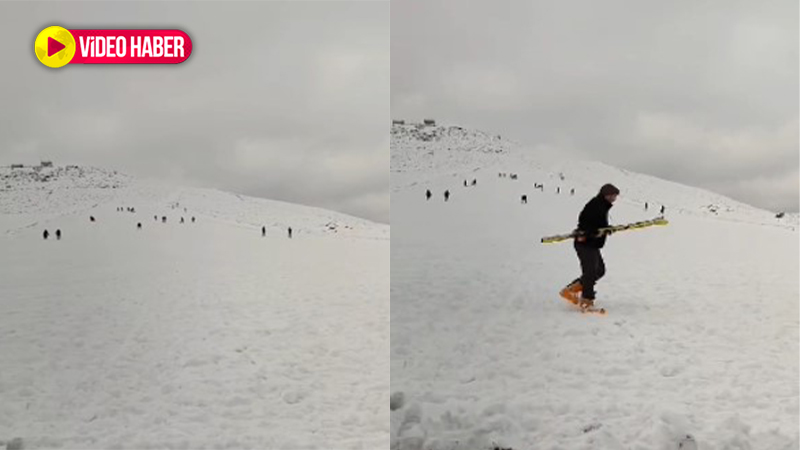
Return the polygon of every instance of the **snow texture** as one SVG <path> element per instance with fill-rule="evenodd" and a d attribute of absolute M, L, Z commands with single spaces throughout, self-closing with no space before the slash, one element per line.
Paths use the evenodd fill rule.
<path fill-rule="evenodd" d="M 800 444 L 798 429 L 798 238 L 796 214 L 777 219 L 774 213 L 747 206 L 717 194 L 592 162 L 538 162 L 536 151 L 487 134 L 456 127 L 393 126 L 391 146 L 393 216 L 391 298 L 391 389 L 404 398 L 403 406 L 391 412 L 391 448 L 396 450 L 527 449 L 659 449 L 797 449 Z M 612 235 L 603 251 L 608 273 L 597 285 L 597 305 L 609 309 L 609 316 L 581 315 L 559 298 L 558 291 L 580 274 L 572 242 L 542 245 L 540 237 L 572 231 L 582 206 L 608 181 L 621 188 L 621 195 L 609 215 L 613 225 L 654 218 L 664 204 L 670 225 Z M 463 180 L 478 180 L 477 186 L 464 187 Z M 442 194 L 448 188 L 451 199 L 445 203 Z M 430 189 L 434 196 L 426 202 L 425 189 Z M 533 188 L 534 183 L 544 183 L 542 191 Z M 498 174 L 518 174 L 515 180 Z"/>
<path fill-rule="evenodd" d="M 215 190 L 178 188 L 141 181 L 101 169 L 74 167 L 34 170 L 0 169 L 0 418 L 0 442 L 32 449 L 266 449 L 370 449 L 388 447 L 389 419 L 386 403 L 389 393 L 389 227 L 321 209 L 229 194 Z M 117 207 L 135 207 L 136 213 L 118 212 Z M 41 238 L 44 228 L 52 233 L 48 241 Z M 287 238 L 288 225 L 296 231 L 292 239 Z M 62 230 L 62 240 L 55 240 L 54 230 Z M 261 237 L 261 225 L 267 225 L 267 237 Z"/>

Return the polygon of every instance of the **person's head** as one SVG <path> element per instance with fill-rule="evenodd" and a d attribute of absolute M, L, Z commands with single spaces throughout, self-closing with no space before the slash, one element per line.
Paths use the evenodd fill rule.
<path fill-rule="evenodd" d="M 620 192 L 618 188 L 613 185 L 609 183 L 602 186 L 600 190 L 599 195 L 605 198 L 608 202 L 613 204 L 617 198 Z"/>

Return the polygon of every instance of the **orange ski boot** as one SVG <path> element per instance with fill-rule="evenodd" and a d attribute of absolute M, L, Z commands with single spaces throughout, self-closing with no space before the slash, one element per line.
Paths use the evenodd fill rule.
<path fill-rule="evenodd" d="M 579 280 L 575 280 L 560 291 L 560 296 L 566 300 L 574 305 L 579 305 L 582 286 Z"/>
<path fill-rule="evenodd" d="M 583 298 L 581 297 L 578 302 L 578 306 L 583 310 L 590 310 L 594 308 L 594 299 L 589 299 Z"/>
<path fill-rule="evenodd" d="M 581 297 L 578 302 L 578 306 L 582 313 L 590 313 L 602 315 L 608 314 L 604 308 L 599 308 L 595 307 L 594 303 L 594 299 L 589 299 Z"/>

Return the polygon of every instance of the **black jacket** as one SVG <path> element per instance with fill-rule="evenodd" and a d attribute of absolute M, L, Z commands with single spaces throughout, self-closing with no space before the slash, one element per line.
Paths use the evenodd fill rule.
<path fill-rule="evenodd" d="M 578 230 L 583 232 L 586 237 L 585 245 L 599 249 L 604 247 L 606 236 L 596 237 L 595 236 L 599 228 L 609 227 L 608 213 L 612 205 L 602 195 L 598 195 L 590 200 L 585 206 L 579 216 Z"/>

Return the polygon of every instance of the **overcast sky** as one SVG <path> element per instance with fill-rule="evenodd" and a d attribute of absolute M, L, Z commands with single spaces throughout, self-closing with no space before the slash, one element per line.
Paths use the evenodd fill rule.
<path fill-rule="evenodd" d="M 108 2 L 0 2 L 0 40 L 5 46 L 0 101 L 0 164 L 51 159 L 57 164 L 87 164 L 118 170 L 132 175 L 323 207 L 383 222 L 389 223 L 389 11 L 389 2 L 309 2 Z M 50 25 L 78 28 L 180 28 L 189 34 L 194 46 L 191 58 L 178 66 L 67 66 L 61 69 L 48 69 L 36 60 L 32 44 L 38 32 Z"/>
<path fill-rule="evenodd" d="M 733 198 L 771 210 L 797 211 L 800 186 L 798 150 L 799 16 L 797 0 L 753 1 L 558 1 L 513 0 L 465 2 L 454 0 L 401 0 L 392 4 L 391 31 L 392 118 L 433 118 L 507 136 L 532 147 L 542 144 L 561 149 L 565 155 L 594 160 L 719 192 Z"/>

